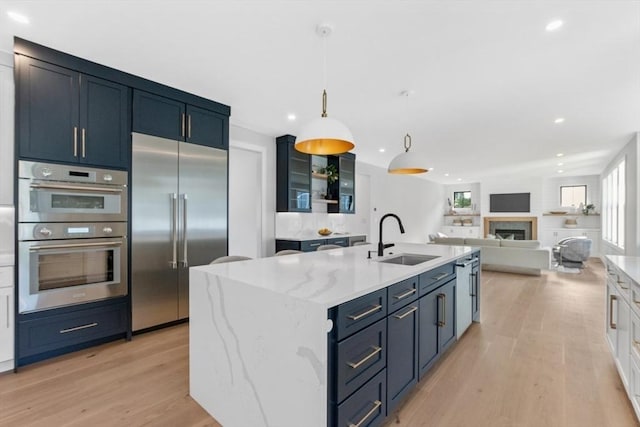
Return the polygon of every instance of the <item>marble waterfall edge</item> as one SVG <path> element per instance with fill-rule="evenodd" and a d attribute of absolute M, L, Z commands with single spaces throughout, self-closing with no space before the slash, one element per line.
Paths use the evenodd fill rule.
<path fill-rule="evenodd" d="M 199 404 L 225 426 L 293 426 L 292 420 L 297 420 L 295 425 L 326 426 L 327 390 L 326 378 L 327 366 L 327 331 L 329 327 L 326 308 L 318 304 L 257 288 L 222 276 L 192 268 L 190 274 L 190 394 Z"/>

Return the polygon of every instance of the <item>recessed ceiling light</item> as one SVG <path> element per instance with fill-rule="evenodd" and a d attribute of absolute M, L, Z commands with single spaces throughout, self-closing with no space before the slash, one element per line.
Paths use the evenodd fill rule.
<path fill-rule="evenodd" d="M 24 15 L 17 12 L 12 11 L 8 11 L 7 14 L 10 18 L 17 22 L 24 24 L 28 24 L 30 22 L 29 21 L 28 17 Z"/>
<path fill-rule="evenodd" d="M 462 181 L 462 178 L 458 178 L 457 181 Z"/>
<path fill-rule="evenodd" d="M 548 31 L 551 32 L 557 30 L 563 26 L 563 21 L 561 20 L 555 20 L 548 23 L 545 28 L 547 32 Z"/>
<path fill-rule="evenodd" d="M 556 157 L 562 157 L 565 155 L 562 153 L 558 153 L 557 152 Z"/>
<path fill-rule="evenodd" d="M 559 117 L 554 120 L 554 123 L 559 124 L 563 123 L 565 120 L 565 118 Z"/>
<path fill-rule="evenodd" d="M 296 115 L 294 114 L 289 114 L 288 113 L 287 118 L 289 121 L 293 121 L 296 120 Z"/>
<path fill-rule="evenodd" d="M 381 153 L 384 153 L 386 151 L 385 148 L 379 148 L 379 150 L 377 150 Z"/>
<path fill-rule="evenodd" d="M 564 170 L 558 170 L 557 172 L 561 174 L 564 173 Z"/>
<path fill-rule="evenodd" d="M 449 176 L 449 173 L 445 173 L 444 176 L 447 177 Z"/>
<path fill-rule="evenodd" d="M 564 163 L 561 162 L 556 165 L 558 166 L 563 166 Z"/>

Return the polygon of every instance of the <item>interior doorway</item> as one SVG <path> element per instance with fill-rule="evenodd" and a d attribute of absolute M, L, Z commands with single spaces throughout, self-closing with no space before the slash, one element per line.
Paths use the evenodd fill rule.
<path fill-rule="evenodd" d="M 235 143 L 229 149 L 229 238 L 228 242 L 229 248 L 228 255 L 241 255 L 256 258 L 262 257 L 263 223 L 263 176 L 264 168 L 263 161 L 264 153 L 262 147 L 254 147 L 248 144 Z"/>

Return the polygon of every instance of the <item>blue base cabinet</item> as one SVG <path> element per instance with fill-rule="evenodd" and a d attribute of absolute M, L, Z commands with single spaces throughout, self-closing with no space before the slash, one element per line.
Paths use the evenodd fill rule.
<path fill-rule="evenodd" d="M 328 426 L 379 426 L 391 416 L 398 406 L 439 358 L 455 341 L 455 303 L 456 278 L 455 261 L 329 309 L 329 316 L 334 324 L 329 336 L 328 406 Z"/>
<path fill-rule="evenodd" d="M 21 366 L 58 355 L 67 353 L 116 339 L 129 338 L 129 305 L 126 297 L 119 297 L 98 302 L 83 304 L 33 313 L 18 315 L 17 330 L 16 366 Z"/>

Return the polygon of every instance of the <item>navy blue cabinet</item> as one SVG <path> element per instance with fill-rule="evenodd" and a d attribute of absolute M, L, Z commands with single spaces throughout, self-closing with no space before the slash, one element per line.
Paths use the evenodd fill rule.
<path fill-rule="evenodd" d="M 277 212 L 311 212 L 311 155 L 299 152 L 294 147 L 295 141 L 295 137 L 291 135 L 285 135 L 276 138 L 276 208 Z"/>
<path fill-rule="evenodd" d="M 116 338 L 126 338 L 128 327 L 129 306 L 125 298 L 115 298 L 111 300 L 92 303 L 22 315 L 18 317 L 17 356 L 17 365 L 20 366 L 50 357 L 87 347 Z"/>
<path fill-rule="evenodd" d="M 298 240 L 276 239 L 276 252 L 287 249 L 298 250 L 304 252 L 311 252 L 316 251 L 319 246 L 329 244 L 345 247 L 349 246 L 349 237 L 342 237 L 340 238 L 319 239 L 309 240 Z"/>
<path fill-rule="evenodd" d="M 105 167 L 126 168 L 128 164 L 129 117 L 129 89 L 125 86 L 21 55 L 16 55 L 17 82 L 16 87 L 17 135 L 19 156 L 23 158 L 71 163 L 80 163 Z"/>
<path fill-rule="evenodd" d="M 450 280 L 419 299 L 419 373 L 421 378 L 426 373 L 438 358 L 449 346 L 455 342 L 455 280 Z"/>
<path fill-rule="evenodd" d="M 140 133 L 217 148 L 228 149 L 228 116 L 202 108 L 184 103 L 173 99 L 139 90 L 134 90 L 133 99 L 133 131 Z"/>
<path fill-rule="evenodd" d="M 388 329 L 387 360 L 387 411 L 389 415 L 400 402 L 412 389 L 418 383 L 418 358 L 419 350 L 418 346 L 419 316 L 419 304 L 415 302 L 389 315 L 387 321 Z"/>
<path fill-rule="evenodd" d="M 335 166 L 338 172 L 338 180 L 328 186 L 328 191 L 332 199 L 337 200 L 338 204 L 330 204 L 326 207 L 329 213 L 347 213 L 351 214 L 355 213 L 355 155 L 352 153 L 345 153 L 338 156 L 327 156 L 327 164 Z"/>

